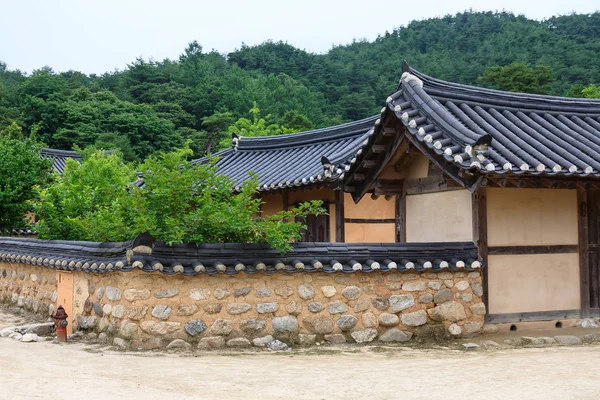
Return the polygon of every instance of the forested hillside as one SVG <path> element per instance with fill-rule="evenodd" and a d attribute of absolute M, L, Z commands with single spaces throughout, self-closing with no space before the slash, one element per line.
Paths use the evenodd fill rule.
<path fill-rule="evenodd" d="M 29 136 L 54 148 L 70 149 L 75 145 L 82 147 L 94 145 L 105 148 L 120 148 L 129 160 L 139 160 L 158 150 L 169 150 L 190 139 L 196 156 L 215 151 L 225 144 L 233 131 L 246 135 L 278 134 L 325 126 L 366 117 L 379 111 L 386 96 L 395 90 L 401 71 L 402 60 L 424 73 L 446 80 L 502 89 L 559 95 L 580 96 L 598 92 L 596 84 L 600 83 L 600 13 L 555 17 L 541 22 L 508 13 L 478 13 L 466 12 L 453 16 L 417 21 L 383 34 L 373 41 L 356 41 L 349 45 L 334 47 L 325 55 L 312 54 L 281 42 L 267 42 L 258 46 L 245 46 L 227 55 L 204 51 L 198 42 L 192 42 L 177 60 L 154 61 L 137 59 L 121 71 L 89 76 L 76 71 L 58 72 L 45 67 L 26 75 L 0 62 L 0 133 L 12 136 Z"/>

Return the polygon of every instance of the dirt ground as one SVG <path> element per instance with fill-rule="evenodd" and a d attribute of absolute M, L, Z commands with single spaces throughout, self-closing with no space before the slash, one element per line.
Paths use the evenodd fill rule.
<path fill-rule="evenodd" d="M 487 351 L 392 349 L 369 347 L 320 348 L 316 351 L 304 352 L 226 354 L 196 353 L 192 354 L 138 353 L 119 353 L 86 344 L 24 343 L 0 337 L 0 398 L 25 399 L 157 399 L 422 399 L 600 399 L 600 346 L 558 347 Z M 0 328 L 14 324 L 19 319 L 0 312 Z"/>

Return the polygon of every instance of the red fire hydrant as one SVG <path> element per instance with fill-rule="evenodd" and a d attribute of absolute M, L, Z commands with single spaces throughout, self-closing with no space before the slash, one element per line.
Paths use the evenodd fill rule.
<path fill-rule="evenodd" d="M 67 329 L 68 322 L 67 320 L 68 316 L 61 304 L 58 308 L 54 316 L 57 336 L 58 342 L 67 342 Z"/>

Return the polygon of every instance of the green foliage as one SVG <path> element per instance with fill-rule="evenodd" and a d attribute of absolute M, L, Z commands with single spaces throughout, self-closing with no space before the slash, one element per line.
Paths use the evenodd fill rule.
<path fill-rule="evenodd" d="M 278 135 L 284 132 L 283 130 L 278 124 L 266 122 L 271 119 L 271 115 L 268 115 L 264 118 L 261 117 L 261 113 L 255 101 L 252 108 L 248 112 L 252 115 L 251 119 L 243 118 L 238 119 L 233 125 L 228 128 L 229 136 L 230 137 L 221 139 L 220 147 L 225 148 L 231 146 L 231 134 L 235 133 L 241 136 L 248 137 L 258 137 Z"/>
<path fill-rule="evenodd" d="M 0 228 L 11 229 L 26 226 L 27 224 L 24 219 L 27 212 L 31 211 L 29 201 L 35 198 L 36 186 L 46 184 L 51 178 L 51 162 L 47 160 L 42 160 L 39 155 L 40 148 L 31 141 L 13 139 L 9 136 L 0 133 Z"/>
<path fill-rule="evenodd" d="M 42 191 L 36 211 L 40 219 L 38 231 L 41 238 L 52 239 L 107 241 L 122 241 L 132 239 L 139 233 L 147 232 L 157 239 L 170 243 L 225 242 L 248 243 L 266 243 L 277 249 L 284 251 L 291 248 L 290 242 L 300 239 L 304 225 L 296 220 L 305 218 L 309 214 L 318 214 L 323 212 L 320 201 L 304 203 L 293 209 L 265 217 L 260 216 L 261 201 L 257 196 L 258 181 L 256 177 L 245 182 L 238 193 L 231 192 L 234 185 L 227 177 L 216 174 L 215 159 L 205 165 L 188 161 L 192 150 L 186 148 L 150 156 L 137 167 L 144 175 L 144 186 L 127 185 L 134 180 L 133 168 L 123 162 L 119 153 L 86 152 L 84 163 L 69 162 L 64 174 L 49 188 Z"/>
<path fill-rule="evenodd" d="M 583 96 L 582 90 L 591 84 L 598 84 L 600 73 L 600 12 L 560 16 L 538 21 L 506 12 L 468 12 L 417 21 L 382 34 L 373 41 L 356 40 L 347 45 L 335 46 L 325 54 L 313 54 L 282 42 L 269 41 L 257 46 L 245 46 L 226 55 L 214 51 L 206 52 L 198 42 L 191 42 L 176 60 L 157 61 L 136 59 L 122 71 L 87 76 L 77 71 L 57 73 L 46 67 L 27 75 L 0 62 L 0 132 L 15 123 L 22 128 L 25 137 L 31 136 L 51 147 L 70 149 L 75 144 L 81 147 L 92 145 L 120 149 L 127 160 L 140 160 L 157 151 L 168 151 L 191 139 L 194 158 L 215 152 L 221 143 L 229 145 L 229 127 L 238 121 L 238 129 L 253 130 L 254 119 L 246 114 L 255 102 L 260 106 L 265 122 L 258 134 L 278 131 L 271 125 L 276 125 L 282 133 L 322 127 L 364 118 L 377 113 L 386 97 L 396 89 L 403 59 L 422 72 L 437 78 L 460 83 L 564 96 Z"/>
<path fill-rule="evenodd" d="M 581 90 L 581 92 L 585 98 L 589 98 L 600 99 L 600 86 L 599 86 L 592 84 Z"/>
<path fill-rule="evenodd" d="M 496 89 L 513 92 L 531 93 L 538 94 L 547 94 L 549 84 L 552 80 L 552 75 L 550 67 L 545 65 L 538 65 L 532 68 L 531 66 L 523 63 L 512 63 L 505 66 L 496 66 L 488 68 L 479 78 L 481 81 L 492 84 Z"/>
<path fill-rule="evenodd" d="M 129 233 L 124 227 L 118 224 L 107 226 L 106 219 L 113 217 L 108 210 L 128 195 L 128 185 L 136 180 L 136 174 L 131 166 L 123 162 L 122 157 L 119 153 L 108 153 L 89 148 L 83 152 L 84 162 L 68 159 L 63 175 L 58 176 L 53 184 L 39 192 L 39 199 L 35 207 L 35 213 L 39 219 L 36 228 L 41 239 L 82 240 L 109 241 L 113 238 L 117 241 L 123 240 Z M 112 229 L 103 232 L 104 227 Z M 105 218 L 96 218 L 100 214 Z"/>

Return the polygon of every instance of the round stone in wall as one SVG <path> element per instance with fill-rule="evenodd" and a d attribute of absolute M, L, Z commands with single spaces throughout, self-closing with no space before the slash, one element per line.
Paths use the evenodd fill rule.
<path fill-rule="evenodd" d="M 227 289 L 221 288 L 216 288 L 214 291 L 214 297 L 220 300 L 225 298 L 229 296 L 230 294 L 230 293 Z"/>
<path fill-rule="evenodd" d="M 189 296 L 194 300 L 204 300 L 208 299 L 211 293 L 210 289 L 204 288 L 191 288 L 189 292 Z"/>
<path fill-rule="evenodd" d="M 234 297 L 242 297 L 247 295 L 253 290 L 249 287 L 245 287 L 247 288 L 243 288 L 234 290 Z"/>
<path fill-rule="evenodd" d="M 361 296 L 361 290 L 359 287 L 355 286 L 348 286 L 342 290 L 342 295 L 349 300 L 354 300 Z"/>
<path fill-rule="evenodd" d="M 390 297 L 389 301 L 392 308 L 392 313 L 396 313 L 411 307 L 415 304 L 414 296 L 410 295 L 394 295 Z"/>
<path fill-rule="evenodd" d="M 165 320 L 168 319 L 171 314 L 172 308 L 166 305 L 155 305 L 153 309 L 151 314 L 156 318 Z"/>
<path fill-rule="evenodd" d="M 371 328 L 366 329 L 352 332 L 351 335 L 353 338 L 357 343 L 367 343 L 371 342 L 376 338 L 377 334 L 377 330 L 372 328 Z"/>
<path fill-rule="evenodd" d="M 271 295 L 271 291 L 269 288 L 265 286 L 260 286 L 256 291 L 256 297 L 261 298 L 268 297 Z"/>
<path fill-rule="evenodd" d="M 324 308 L 323 304 L 315 301 L 313 302 L 308 303 L 307 307 L 310 312 L 317 313 L 323 310 Z"/>
<path fill-rule="evenodd" d="M 258 318 L 250 318 L 252 319 L 244 320 L 240 321 L 240 329 L 244 332 L 248 334 L 255 334 L 262 331 L 266 328 L 266 321 Z"/>
<path fill-rule="evenodd" d="M 320 288 L 324 296 L 329 298 L 333 297 L 336 293 L 337 292 L 335 287 L 331 286 L 324 286 Z"/>
<path fill-rule="evenodd" d="M 291 315 L 296 316 L 300 314 L 302 310 L 302 302 L 298 301 L 292 301 L 286 305 L 286 311 Z"/>
<path fill-rule="evenodd" d="M 303 326 L 311 332 L 319 334 L 325 334 L 333 332 L 334 326 L 332 319 L 324 316 L 319 317 L 314 315 L 313 317 L 303 318 Z"/>
<path fill-rule="evenodd" d="M 268 303 L 258 303 L 256 307 L 257 308 L 257 312 L 261 314 L 269 313 L 273 313 L 279 310 L 279 303 L 277 302 L 270 302 Z"/>
<path fill-rule="evenodd" d="M 116 306 L 112 307 L 112 316 L 116 318 L 123 318 L 125 311 L 125 307 L 122 305 L 114 305 Z"/>
<path fill-rule="evenodd" d="M 105 292 L 106 295 L 109 300 L 113 301 L 117 301 L 121 299 L 121 290 L 118 288 L 107 286 Z"/>
<path fill-rule="evenodd" d="M 427 324 L 427 313 L 424 309 L 410 313 L 404 314 L 401 316 L 401 320 L 404 325 L 411 326 L 419 326 Z"/>
<path fill-rule="evenodd" d="M 179 294 L 179 290 L 175 288 L 171 288 L 171 289 L 164 290 L 157 292 L 156 292 L 154 296 L 157 298 L 171 298 L 176 296 Z"/>
<path fill-rule="evenodd" d="M 190 316 L 194 314 L 198 311 L 198 306 L 194 304 L 178 304 L 177 316 Z"/>
<path fill-rule="evenodd" d="M 228 314 L 233 315 L 237 315 L 245 313 L 251 310 L 252 308 L 251 304 L 245 303 L 230 303 L 228 304 L 227 305 L 227 310 Z"/>
<path fill-rule="evenodd" d="M 225 319 L 217 319 L 213 324 L 209 330 L 208 333 L 212 335 L 223 335 L 225 336 L 230 334 L 233 328 L 233 325 L 231 320 Z"/>
<path fill-rule="evenodd" d="M 348 306 L 344 303 L 340 301 L 336 301 L 328 303 L 327 308 L 328 312 L 331 314 L 340 314 L 345 312 L 348 311 Z"/>
<path fill-rule="evenodd" d="M 389 327 L 393 326 L 398 325 L 400 319 L 399 318 L 396 314 L 387 313 L 383 313 L 379 315 L 379 325 Z"/>
<path fill-rule="evenodd" d="M 294 317 L 290 316 L 285 316 L 283 317 L 279 317 L 273 318 L 272 323 L 273 330 L 276 332 L 296 332 L 298 329 L 298 322 Z"/>
<path fill-rule="evenodd" d="M 451 335 L 455 336 L 459 336 L 462 334 L 462 330 L 461 327 L 456 324 L 452 324 L 448 327 L 448 331 Z"/>
<path fill-rule="evenodd" d="M 201 320 L 192 320 L 188 322 L 187 322 L 185 326 L 184 327 L 185 332 L 191 336 L 194 336 L 206 330 L 207 329 L 207 325 Z"/>
<path fill-rule="evenodd" d="M 151 294 L 149 290 L 147 289 L 128 289 L 124 291 L 124 295 L 125 299 L 131 302 L 141 300 L 145 300 L 149 299 Z"/>
<path fill-rule="evenodd" d="M 353 328 L 357 325 L 357 318 L 351 315 L 342 315 L 336 322 L 339 328 L 343 331 L 347 331 Z"/>
<path fill-rule="evenodd" d="M 377 310 L 382 311 L 387 311 L 389 308 L 390 304 L 389 300 L 383 297 L 377 297 L 372 300 L 373 307 L 374 306 Z"/>
<path fill-rule="evenodd" d="M 299 297 L 305 300 L 311 299 L 315 296 L 315 292 L 313 287 L 309 285 L 300 285 L 298 288 L 298 293 Z"/>
<path fill-rule="evenodd" d="M 444 288 L 435 293 L 433 300 L 435 304 L 441 304 L 452 300 L 453 298 L 453 294 L 452 290 L 448 288 Z"/>

